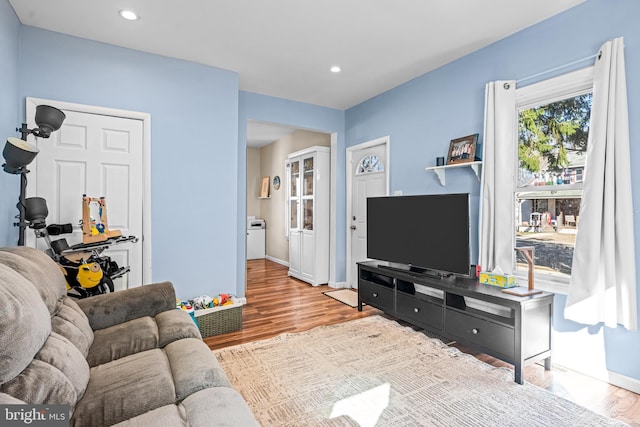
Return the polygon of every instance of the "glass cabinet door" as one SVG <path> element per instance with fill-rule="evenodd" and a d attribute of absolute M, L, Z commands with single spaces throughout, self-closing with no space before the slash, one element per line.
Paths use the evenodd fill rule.
<path fill-rule="evenodd" d="M 305 196 L 309 196 L 313 195 L 314 171 L 314 158 L 310 157 L 303 160 L 303 194 Z"/>
<path fill-rule="evenodd" d="M 299 223 L 298 218 L 298 201 L 294 199 L 289 201 L 289 207 L 290 217 L 289 222 L 290 220 L 289 227 L 291 229 L 297 229 L 299 228 L 298 223 Z"/>
<path fill-rule="evenodd" d="M 304 230 L 313 230 L 313 199 L 305 199 L 303 203 L 304 204 L 303 221 L 303 226 Z"/>
<path fill-rule="evenodd" d="M 290 197 L 298 197 L 298 189 L 299 167 L 299 161 L 293 161 L 290 165 Z"/>

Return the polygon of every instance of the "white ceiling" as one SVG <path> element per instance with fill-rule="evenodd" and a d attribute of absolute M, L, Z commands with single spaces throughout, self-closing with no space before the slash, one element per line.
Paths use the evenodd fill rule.
<path fill-rule="evenodd" d="M 275 141 L 277 141 L 295 132 L 297 128 L 281 125 L 250 120 L 247 122 L 247 133 L 246 137 L 247 141 L 247 146 L 256 148 L 265 146 Z"/>
<path fill-rule="evenodd" d="M 585 0 L 534 1 L 530 0 L 187 0 L 112 0 L 108 1 L 66 0 L 9 0 L 23 24 L 133 49 L 191 61 L 237 72 L 241 90 L 339 109 L 346 109 L 580 3 Z M 117 14 L 120 9 L 130 9 L 141 15 L 139 21 L 126 21 Z M 338 64 L 343 72 L 335 74 L 328 70 Z"/>

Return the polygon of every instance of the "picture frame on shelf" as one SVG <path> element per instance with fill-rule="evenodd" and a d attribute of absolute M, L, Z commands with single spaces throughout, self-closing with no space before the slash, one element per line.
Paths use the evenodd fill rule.
<path fill-rule="evenodd" d="M 474 134 L 451 140 L 447 158 L 447 165 L 466 163 L 473 162 L 475 161 L 476 148 L 479 134 Z"/>

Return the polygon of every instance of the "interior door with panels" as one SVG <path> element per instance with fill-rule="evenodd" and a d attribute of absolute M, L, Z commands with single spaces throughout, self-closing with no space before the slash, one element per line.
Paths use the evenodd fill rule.
<path fill-rule="evenodd" d="M 142 237 L 143 227 L 143 124 L 141 120 L 80 112 L 62 109 L 67 117 L 59 132 L 55 132 L 50 139 L 36 141 L 40 152 L 29 176 L 28 197 L 38 196 L 46 199 L 49 212 L 47 223 L 72 223 L 74 227 L 73 235 L 62 235 L 70 245 L 82 242 L 82 233 L 78 225 L 82 215 L 82 195 L 106 198 L 109 228 L 121 230 L 122 234 Z M 131 273 L 113 281 L 117 290 L 142 285 L 142 244 L 138 242 L 112 246 L 104 252 L 121 266 L 131 266 Z M 34 242 L 33 233 L 27 233 L 29 245 L 44 249 L 44 242 Z M 27 118 L 36 116 L 28 109 L 35 108 L 35 104 L 27 102 Z"/>

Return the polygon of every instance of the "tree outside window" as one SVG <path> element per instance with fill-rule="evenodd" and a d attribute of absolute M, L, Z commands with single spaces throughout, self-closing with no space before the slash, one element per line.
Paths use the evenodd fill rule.
<path fill-rule="evenodd" d="M 518 176 L 515 194 L 516 246 L 534 246 L 536 250 L 536 272 L 566 279 L 570 277 L 575 237 L 579 229 L 580 203 L 582 195 L 582 178 L 585 164 L 592 96 L 589 92 L 519 110 L 518 133 Z M 526 271 L 526 261 L 517 253 L 516 260 L 517 268 Z"/>

